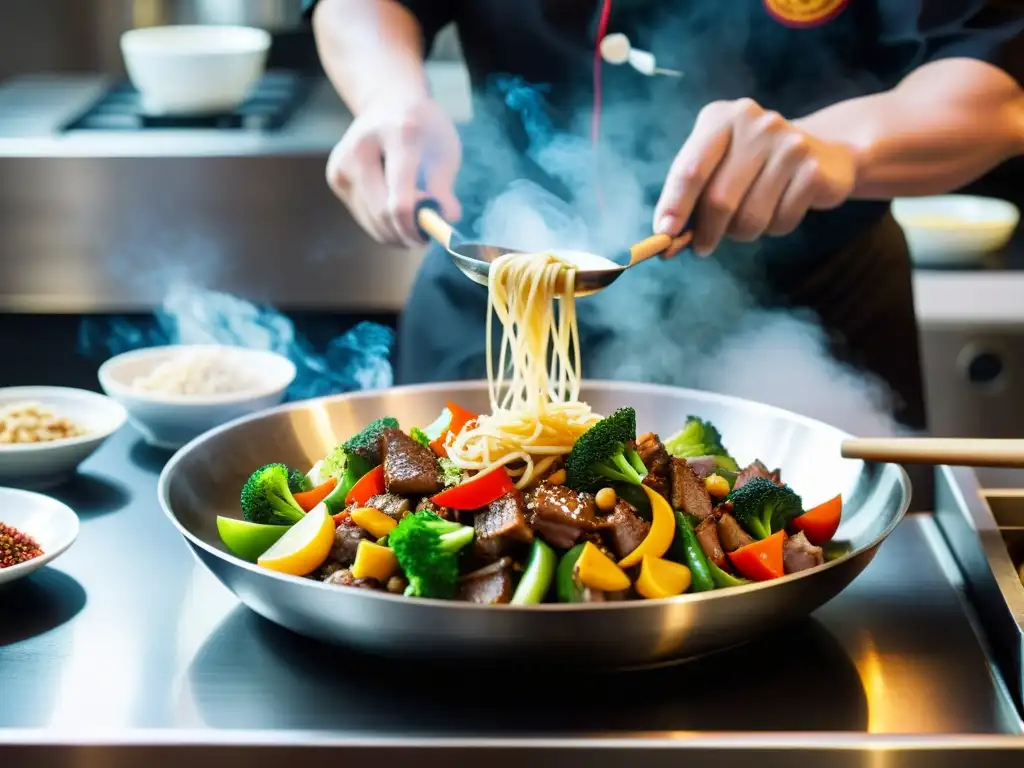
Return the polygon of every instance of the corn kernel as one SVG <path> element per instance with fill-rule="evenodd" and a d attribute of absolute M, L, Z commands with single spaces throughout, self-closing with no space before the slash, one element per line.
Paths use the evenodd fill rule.
<path fill-rule="evenodd" d="M 560 469 L 553 473 L 547 478 L 547 482 L 553 484 L 557 485 L 561 485 L 565 483 L 566 477 L 566 473 L 564 469 Z"/>
<path fill-rule="evenodd" d="M 614 508 L 617 502 L 617 495 L 613 488 L 606 487 L 599 490 L 595 497 L 596 506 L 603 512 L 611 512 Z"/>
<path fill-rule="evenodd" d="M 705 479 L 705 486 L 708 492 L 712 497 L 719 498 L 723 498 L 727 496 L 730 490 L 728 482 L 726 479 L 716 474 L 712 474 Z"/>

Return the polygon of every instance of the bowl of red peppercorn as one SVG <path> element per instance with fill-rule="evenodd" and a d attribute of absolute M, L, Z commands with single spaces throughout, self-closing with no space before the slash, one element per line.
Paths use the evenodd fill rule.
<path fill-rule="evenodd" d="M 78 517 L 71 508 L 53 498 L 34 492 L 0 487 L 0 585 L 28 575 L 43 567 L 63 553 L 74 543 L 79 531 Z"/>

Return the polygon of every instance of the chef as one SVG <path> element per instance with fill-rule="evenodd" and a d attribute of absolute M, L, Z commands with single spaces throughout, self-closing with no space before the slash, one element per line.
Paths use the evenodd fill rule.
<path fill-rule="evenodd" d="M 832 352 L 885 382 L 895 395 L 895 416 L 911 429 L 926 427 L 907 243 L 889 211 L 891 198 L 952 192 L 1024 150 L 1024 94 L 1017 79 L 1024 19 L 1021 3 L 968 0 L 315 0 L 307 4 L 325 71 L 356 118 L 329 158 L 326 180 L 365 230 L 381 244 L 421 244 L 411 212 L 425 194 L 439 201 L 447 218 L 472 234 L 490 202 L 522 178 L 533 181 L 595 228 L 623 212 L 626 185 L 646 204 L 643 222 L 619 225 L 623 238 L 692 230 L 692 254 L 631 270 L 613 289 L 579 303 L 585 374 L 628 376 L 688 384 L 686 364 L 654 362 L 693 346 L 696 336 L 723 333 L 714 323 L 737 323 L 751 306 L 803 311 L 823 328 Z M 403 383 L 483 377 L 486 290 L 466 279 L 437 246 L 427 254 L 401 321 L 397 377 Z M 474 120 L 458 130 L 427 88 L 423 62 L 439 30 L 455 23 L 474 88 Z M 733 281 L 715 295 L 693 293 L 694 286 L 723 272 Z"/>

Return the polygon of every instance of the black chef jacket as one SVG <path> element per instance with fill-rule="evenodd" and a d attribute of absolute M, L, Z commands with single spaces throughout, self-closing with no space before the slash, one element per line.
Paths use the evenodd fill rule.
<path fill-rule="evenodd" d="M 689 134 L 698 110 L 709 101 L 747 97 L 792 119 L 838 101 L 888 89 L 917 66 L 942 58 L 969 57 L 991 62 L 1018 77 L 1024 13 L 1020 3 L 973 0 L 612 0 L 603 31 L 625 33 L 635 47 L 654 53 L 659 66 L 684 72 L 683 78 L 647 77 L 626 66 L 600 65 L 599 139 L 617 161 L 590 155 L 595 106 L 595 48 L 605 4 L 600 0 L 400 0 L 420 21 L 428 49 L 440 28 L 455 21 L 474 88 L 475 121 L 463 130 L 465 158 L 457 186 L 468 230 L 488 200 L 517 178 L 530 178 L 598 217 L 616 216 L 619 211 L 593 206 L 592 182 L 612 198 L 624 172 L 640 183 L 648 206 L 644 216 L 621 227 L 623 242 L 650 232 L 650 212 L 673 157 Z M 833 211 L 811 212 L 794 234 L 749 245 L 725 242 L 712 260 L 679 259 L 630 271 L 613 289 L 578 303 L 586 375 L 695 385 L 688 363 L 727 337 L 753 304 L 810 309 L 819 320 L 835 353 L 881 378 L 895 392 L 897 417 L 914 429 L 926 426 L 907 246 L 884 201 L 852 201 Z M 397 374 L 403 383 L 483 376 L 485 291 L 464 279 L 436 249 L 427 258 L 404 315 Z M 537 150 L 556 141 L 572 147 L 571 169 L 547 162 Z M 744 276 L 740 287 L 722 282 L 714 264 Z"/>
<path fill-rule="evenodd" d="M 688 135 L 700 107 L 713 100 L 747 97 L 792 119 L 838 101 L 890 88 L 915 67 L 936 59 L 966 56 L 991 62 L 1015 74 L 1022 72 L 1020 46 L 1013 46 L 1024 29 L 1023 3 L 965 0 L 610 0 L 605 33 L 625 32 L 634 46 L 654 53 L 660 66 L 684 72 L 684 78 L 645 77 L 628 66 L 601 65 L 601 139 L 616 157 L 625 158 L 643 187 L 648 204 L 654 204 L 671 160 Z M 468 160 L 457 190 L 468 209 L 466 227 L 493 196 L 515 178 L 529 177 L 586 208 L 590 201 L 586 170 L 593 166 L 597 178 L 602 167 L 584 153 L 593 123 L 595 47 L 604 0 L 400 0 L 420 21 L 428 50 L 441 28 L 455 22 L 475 93 L 476 126 L 464 130 Z M 886 202 L 856 201 L 833 211 L 811 213 L 802 227 L 789 238 L 764 240 L 759 247 L 759 259 L 816 260 L 845 244 L 881 218 L 889 210 Z M 552 172 L 522 155 L 564 133 L 580 138 L 568 172 Z M 604 166 L 604 185 L 615 185 L 616 164 Z M 638 233 L 629 230 L 621 235 L 626 240 Z"/>

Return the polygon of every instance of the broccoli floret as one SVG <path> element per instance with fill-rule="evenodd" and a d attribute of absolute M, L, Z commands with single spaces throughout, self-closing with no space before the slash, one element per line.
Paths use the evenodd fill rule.
<path fill-rule="evenodd" d="M 304 473 L 296 469 L 289 469 L 288 487 L 292 494 L 310 490 L 314 487 L 313 481 Z"/>
<path fill-rule="evenodd" d="M 339 445 L 324 457 L 320 464 L 319 471 L 319 476 L 323 482 L 330 478 L 340 478 L 347 468 L 348 456 L 345 451 L 344 447 Z"/>
<path fill-rule="evenodd" d="M 425 431 L 417 427 L 413 427 L 410 432 L 412 439 L 424 446 L 429 447 L 431 440 Z"/>
<path fill-rule="evenodd" d="M 628 446 L 636 439 L 636 426 L 635 411 L 631 408 L 623 408 L 604 418 L 579 437 L 565 461 L 566 486 L 579 491 L 595 492 L 611 482 L 640 485 L 648 472 L 634 448 Z"/>
<path fill-rule="evenodd" d="M 399 422 L 394 417 L 386 417 L 374 421 L 363 430 L 344 443 L 342 447 L 347 454 L 360 456 L 368 460 L 371 465 L 371 469 L 381 463 L 381 456 L 378 441 L 382 432 L 387 429 L 399 429 Z"/>
<path fill-rule="evenodd" d="M 444 599 L 450 599 L 455 595 L 459 574 L 459 551 L 473 540 L 475 528 L 444 520 L 433 512 L 421 511 L 405 517 L 388 535 L 389 544 L 409 584 L 404 593 L 409 596 Z"/>
<path fill-rule="evenodd" d="M 752 479 L 738 489 L 731 492 L 727 498 L 733 505 L 732 513 L 749 534 L 758 539 L 763 539 L 780 530 L 784 529 L 792 519 L 802 514 L 802 500 L 792 489 L 784 485 L 778 485 L 770 479 L 757 477 Z"/>
<path fill-rule="evenodd" d="M 450 458 L 444 457 L 439 459 L 439 463 L 442 471 L 442 480 L 445 487 L 455 486 L 462 481 L 462 471 Z"/>
<path fill-rule="evenodd" d="M 295 500 L 288 486 L 290 473 L 289 467 L 281 463 L 273 463 L 264 466 L 254 472 L 243 487 L 241 494 L 241 505 L 244 519 L 249 522 L 263 524 L 290 525 L 302 519 L 305 513 Z"/>
<path fill-rule="evenodd" d="M 679 458 L 693 458 L 703 456 L 714 456 L 722 469 L 738 472 L 739 468 L 735 460 L 723 446 L 720 433 L 714 425 L 691 414 L 680 431 L 663 442 L 669 455 Z"/>

